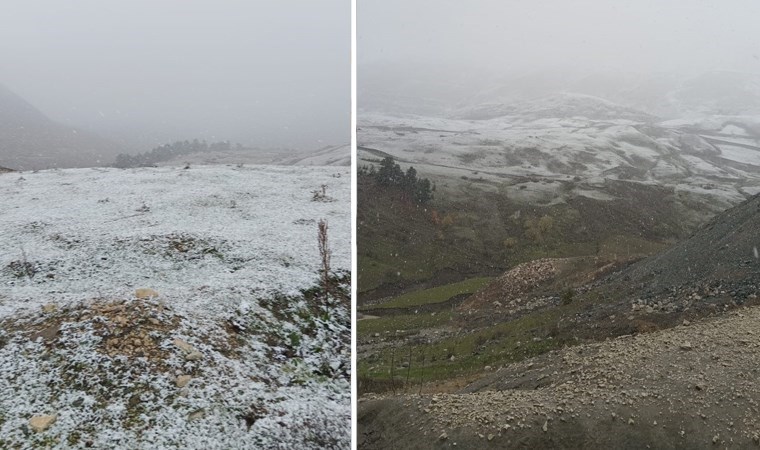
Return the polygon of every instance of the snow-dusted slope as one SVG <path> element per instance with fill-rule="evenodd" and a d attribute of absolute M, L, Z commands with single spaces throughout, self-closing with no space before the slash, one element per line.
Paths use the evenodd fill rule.
<path fill-rule="evenodd" d="M 346 168 L 308 167 L 243 167 L 201 166 L 188 169 L 80 169 L 0 174 L 0 323 L 6 329 L 0 330 L 0 447 L 194 448 L 323 448 L 328 441 L 345 448 L 350 441 L 350 385 L 345 377 L 349 366 L 348 309 L 333 303 L 326 313 L 299 292 L 318 283 L 317 221 L 327 219 L 333 270 L 350 270 L 350 177 Z M 56 422 L 44 432 L 32 432 L 29 419 L 36 415 L 56 415 Z M 158 299 L 136 301 L 135 290 L 146 287 L 158 291 Z M 313 192 L 326 185 L 327 199 L 315 202 Z M 127 340 L 141 329 L 150 331 L 139 335 L 145 345 Z M 178 375 L 192 376 L 190 383 L 180 388 Z"/>
<path fill-rule="evenodd" d="M 578 179 L 593 184 L 609 178 L 672 186 L 677 189 L 701 192 L 734 203 L 760 189 L 760 133 L 754 116 L 714 116 L 659 123 L 655 118 L 595 97 L 565 94 L 560 96 L 506 105 L 493 104 L 459 110 L 453 118 L 382 114 L 367 112 L 360 114 L 358 137 L 360 163 L 388 154 L 429 174 L 455 178 L 472 176 L 499 183 L 524 177 L 540 177 L 557 180 Z"/>
<path fill-rule="evenodd" d="M 208 165 L 219 164 L 254 164 L 277 165 L 326 166 L 350 166 L 351 154 L 349 145 L 340 145 L 336 146 L 329 146 L 313 151 L 299 152 L 279 150 L 247 150 L 219 152 L 205 152 L 179 156 L 168 161 L 159 163 L 158 166 L 175 166 L 187 164 L 193 165 L 198 164 Z"/>
<path fill-rule="evenodd" d="M 341 145 L 339 146 L 328 146 L 316 151 L 303 153 L 298 154 L 279 159 L 274 163 L 288 165 L 317 166 L 350 166 L 351 162 L 351 156 L 350 145 Z"/>

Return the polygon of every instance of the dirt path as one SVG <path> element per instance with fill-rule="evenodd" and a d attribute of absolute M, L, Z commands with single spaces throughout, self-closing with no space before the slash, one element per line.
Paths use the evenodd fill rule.
<path fill-rule="evenodd" d="M 470 385 L 458 394 L 443 394 L 396 396 L 366 396 L 359 399 L 359 444 L 362 449 L 385 448 L 760 448 L 760 307 L 752 307 L 654 333 L 622 337 L 604 342 L 568 348 L 502 368 Z"/>

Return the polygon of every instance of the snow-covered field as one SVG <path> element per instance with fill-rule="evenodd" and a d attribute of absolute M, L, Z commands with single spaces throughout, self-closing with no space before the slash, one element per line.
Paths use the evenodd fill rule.
<path fill-rule="evenodd" d="M 80 169 L 0 174 L 0 331 L 0 448 L 244 448 L 344 448 L 350 446 L 350 311 L 335 296 L 323 301 L 300 291 L 319 285 L 318 220 L 327 219 L 333 271 L 350 271 L 350 176 L 348 167 L 196 166 L 186 170 L 168 167 L 153 169 Z M 32 431 L 31 417 L 54 414 L 55 422 L 43 432 Z M 157 292 L 159 296 L 138 300 L 134 293 L 143 287 Z M 313 199 L 323 186 L 326 197 Z"/>

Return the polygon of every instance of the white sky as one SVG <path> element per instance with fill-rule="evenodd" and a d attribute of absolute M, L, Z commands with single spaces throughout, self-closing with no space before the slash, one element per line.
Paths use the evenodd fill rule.
<path fill-rule="evenodd" d="M 54 119 L 112 134 L 144 134 L 143 139 L 227 139 L 253 145 L 310 148 L 349 141 L 350 85 L 350 0 L 299 0 L 277 1 L 255 0 L 32 0 L 3 0 L 0 18 L 0 81 Z"/>
<path fill-rule="evenodd" d="M 734 70 L 760 73 L 760 0 L 468 0 L 360 0 L 357 9 L 357 48 L 360 74 L 363 64 L 398 62 L 437 63 L 459 63 L 494 69 L 533 69 L 546 66 L 563 66 L 612 70 L 635 70 L 640 72 L 673 71 Z"/>

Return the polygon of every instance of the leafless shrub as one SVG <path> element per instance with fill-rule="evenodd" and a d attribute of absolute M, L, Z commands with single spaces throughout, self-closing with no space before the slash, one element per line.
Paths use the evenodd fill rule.
<path fill-rule="evenodd" d="M 320 189 L 312 191 L 312 201 L 327 202 L 332 202 L 336 200 L 326 194 L 327 185 L 324 184 L 320 186 Z"/>
<path fill-rule="evenodd" d="M 331 291 L 330 274 L 330 266 L 331 252 L 328 243 L 328 224 L 326 220 L 321 219 L 318 223 L 318 243 L 321 265 L 321 279 L 325 297 L 329 296 Z"/>

